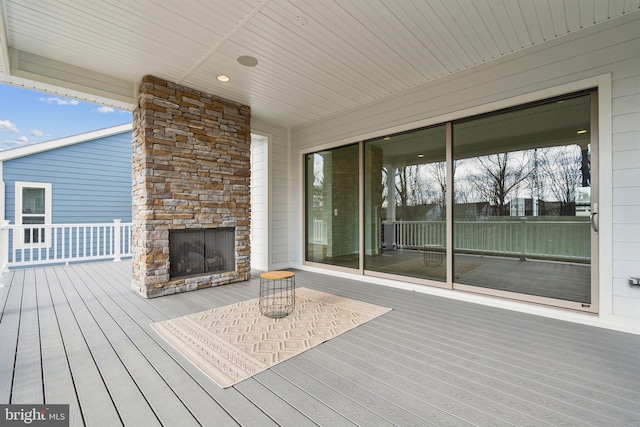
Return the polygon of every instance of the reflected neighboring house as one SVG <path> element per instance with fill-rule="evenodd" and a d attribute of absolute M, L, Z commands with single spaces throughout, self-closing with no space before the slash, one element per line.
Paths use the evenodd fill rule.
<path fill-rule="evenodd" d="M 456 220 L 463 221 L 474 221 L 491 217 L 496 215 L 496 209 L 487 202 L 472 202 L 470 203 L 457 203 L 454 207 L 454 216 Z"/>
<path fill-rule="evenodd" d="M 126 124 L 118 126 L 0 152 L 0 220 L 8 220 L 11 225 L 52 224 L 106 223 L 119 219 L 123 222 L 131 222 L 132 210 L 131 187 L 132 125 Z M 24 241 L 18 238 L 17 247 L 36 246 L 45 248 L 51 235 L 35 228 L 33 234 L 26 231 Z"/>
<path fill-rule="evenodd" d="M 522 198 L 513 198 L 507 205 L 510 216 L 517 217 L 536 217 L 540 216 L 547 217 L 562 217 L 585 216 L 584 214 L 578 211 L 578 202 L 546 201 L 542 199 Z M 582 212 L 587 212 L 586 217 L 588 215 L 589 207 L 583 205 Z"/>

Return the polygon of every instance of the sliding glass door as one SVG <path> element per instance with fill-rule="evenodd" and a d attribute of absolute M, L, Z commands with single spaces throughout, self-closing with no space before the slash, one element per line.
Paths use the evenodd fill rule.
<path fill-rule="evenodd" d="M 363 274 L 504 297 L 588 311 L 597 311 L 597 220 L 597 91 L 586 91 L 437 125 L 385 136 L 338 148 L 306 154 L 306 262 L 356 269 Z"/>
<path fill-rule="evenodd" d="M 359 268 L 359 145 L 356 144 L 306 155 L 306 260 L 324 264 L 355 269 Z"/>
<path fill-rule="evenodd" d="M 367 271 L 446 282 L 446 195 L 447 179 L 446 156 L 446 136 L 445 125 L 388 136 L 365 142 L 364 146 L 365 178 L 365 205 L 364 266 Z"/>
<path fill-rule="evenodd" d="M 499 294 L 520 294 L 581 303 L 586 307 L 591 306 L 591 242 L 592 228 L 590 222 L 593 198 L 592 183 L 591 94 L 569 98 L 453 123 L 454 184 L 453 225 L 455 283 L 495 291 Z M 461 290 L 471 288 L 458 285 Z"/>

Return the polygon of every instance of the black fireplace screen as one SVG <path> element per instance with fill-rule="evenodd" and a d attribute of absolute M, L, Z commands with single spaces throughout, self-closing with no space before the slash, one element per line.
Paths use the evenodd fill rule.
<path fill-rule="evenodd" d="M 181 230 L 170 230 L 169 235 L 170 278 L 174 279 L 182 277 L 235 270 L 235 234 L 233 228 L 217 228 L 213 229 Z"/>

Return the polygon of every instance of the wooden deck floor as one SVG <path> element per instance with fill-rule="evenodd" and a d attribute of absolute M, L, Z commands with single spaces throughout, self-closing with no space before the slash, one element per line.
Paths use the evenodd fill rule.
<path fill-rule="evenodd" d="M 224 391 L 168 346 L 151 330 L 149 323 L 257 297 L 257 280 L 145 301 L 130 289 L 130 262 L 117 263 L 105 262 L 20 270 L 6 274 L 0 292 L 0 403 L 50 404 L 70 403 L 72 425 L 105 426 L 221 426 L 232 425 L 255 426 L 451 425 L 524 425 L 640 426 L 640 337 L 406 291 L 299 271 L 296 284 L 393 308 L 389 313 Z"/>

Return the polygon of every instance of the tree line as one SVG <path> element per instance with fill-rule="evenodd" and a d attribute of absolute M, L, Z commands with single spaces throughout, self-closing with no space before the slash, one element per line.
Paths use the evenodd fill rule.
<path fill-rule="evenodd" d="M 452 169 L 454 177 L 454 204 L 473 204 L 483 203 L 490 207 L 491 215 L 500 216 L 509 215 L 510 202 L 517 197 L 544 202 L 553 202 L 562 207 L 570 207 L 561 210 L 560 215 L 575 215 L 576 190 L 581 187 L 590 187 L 590 161 L 587 150 L 583 150 L 577 145 L 568 145 L 512 152 L 498 153 L 466 159 L 454 160 Z M 395 203 L 398 208 L 425 205 L 430 205 L 439 209 L 439 215 L 443 218 L 446 201 L 446 181 L 447 173 L 445 161 L 414 165 L 409 165 L 395 168 Z M 383 197 L 383 207 L 388 201 L 386 191 Z M 387 173 L 382 177 L 386 188 Z"/>

